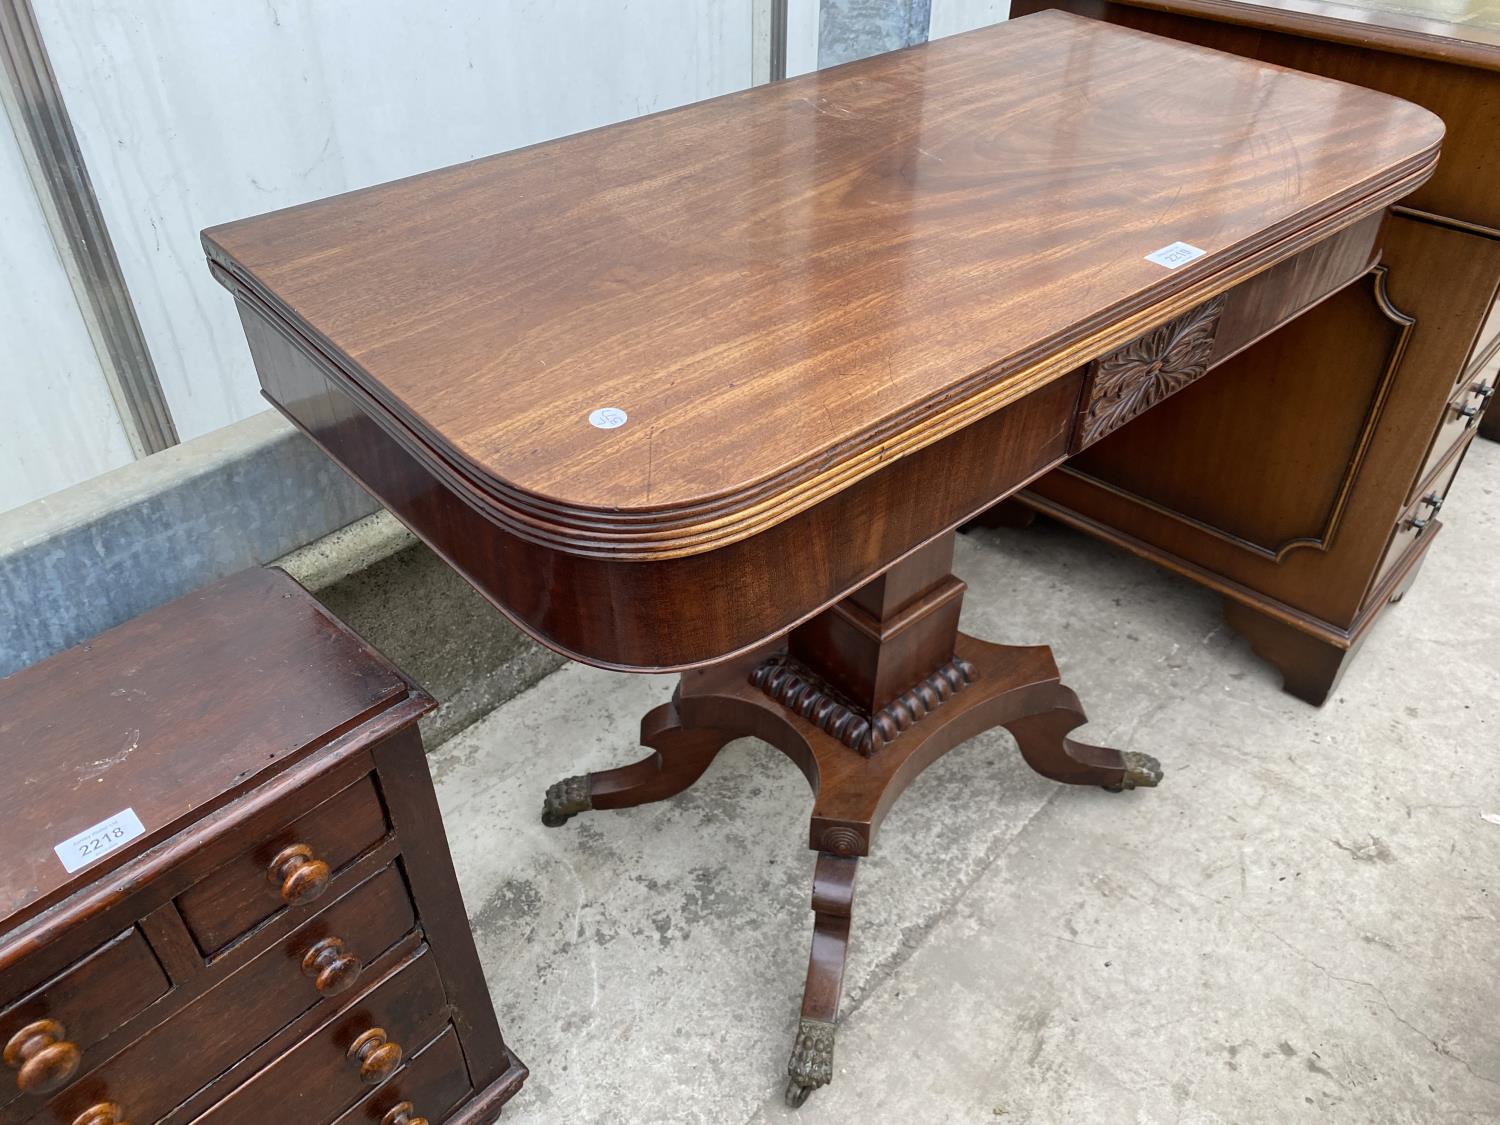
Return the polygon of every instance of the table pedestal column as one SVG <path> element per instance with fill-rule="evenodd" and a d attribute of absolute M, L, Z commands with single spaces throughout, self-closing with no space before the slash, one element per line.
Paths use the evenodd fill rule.
<path fill-rule="evenodd" d="M 752 735 L 780 749 L 801 768 L 815 794 L 808 845 L 818 853 L 813 888 L 814 936 L 798 1033 L 789 1065 L 788 1101 L 795 1106 L 831 1079 L 834 1036 L 850 928 L 857 859 L 868 854 L 878 827 L 893 802 L 923 769 L 968 738 L 999 725 L 1008 729 L 1029 766 L 1053 780 L 1118 790 L 1157 785 L 1162 773 L 1155 758 L 1076 742 L 1068 734 L 1087 720 L 1075 694 L 1062 684 L 1049 648 L 994 645 L 958 632 L 964 584 L 951 574 L 953 539 L 951 533 L 926 546 L 791 633 L 784 647 L 684 674 L 673 699 L 643 717 L 641 741 L 654 752 L 632 766 L 565 779 L 548 789 L 542 820 L 554 828 L 584 810 L 630 807 L 674 796 L 699 778 L 725 744 Z"/>

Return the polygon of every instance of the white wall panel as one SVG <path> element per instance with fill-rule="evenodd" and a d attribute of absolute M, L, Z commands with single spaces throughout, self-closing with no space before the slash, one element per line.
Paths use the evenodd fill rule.
<path fill-rule="evenodd" d="M 32 0 L 178 431 L 185 440 L 263 408 L 231 300 L 208 276 L 197 234 L 206 226 L 721 94 L 751 84 L 751 0 L 558 0 L 526 3 L 513 0 L 265 0 Z"/>
<path fill-rule="evenodd" d="M 931 0 L 930 39 L 935 39 L 1003 21 L 1008 17 L 1010 0 Z"/>
<path fill-rule="evenodd" d="M 8 120 L 0 113 L 0 264 L 0 403 L 0 513 L 131 461 L 132 453 L 67 276 L 54 245 Z"/>
<path fill-rule="evenodd" d="M 818 62 L 820 0 L 788 0 L 787 39 L 787 76 L 791 77 L 817 70 Z"/>

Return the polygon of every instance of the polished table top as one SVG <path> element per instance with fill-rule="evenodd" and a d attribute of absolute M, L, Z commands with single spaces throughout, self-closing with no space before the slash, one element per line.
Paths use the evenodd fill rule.
<path fill-rule="evenodd" d="M 532 540 L 635 559 L 698 552 L 751 535 L 1052 380 L 1346 223 L 1345 208 L 1430 171 L 1443 130 L 1432 113 L 1378 93 L 1051 11 L 929 45 L 207 231 L 204 239 L 214 265 L 298 330 L 400 428 L 450 486 Z M 1207 253 L 1173 270 L 1145 256 L 1178 241 Z M 590 425 L 600 407 L 624 412 L 617 428 Z"/>

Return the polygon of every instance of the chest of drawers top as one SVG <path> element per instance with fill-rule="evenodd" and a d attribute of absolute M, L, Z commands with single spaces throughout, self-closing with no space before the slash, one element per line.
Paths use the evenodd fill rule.
<path fill-rule="evenodd" d="M 430 700 L 279 570 L 253 569 L 214 584 L 0 682 L 0 855 L 0 970 L 27 948 L 38 917 L 80 890 L 109 882 L 112 872 L 184 830 L 213 831 L 203 823 L 209 815 L 341 737 L 353 749 L 431 707 Z M 119 835 L 133 836 L 122 843 L 87 831 L 128 811 Z M 56 849 L 69 841 L 67 864 Z"/>

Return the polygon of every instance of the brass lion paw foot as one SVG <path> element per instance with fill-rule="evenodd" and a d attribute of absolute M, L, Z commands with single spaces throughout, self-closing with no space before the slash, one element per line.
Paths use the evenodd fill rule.
<path fill-rule="evenodd" d="M 836 1024 L 824 1021 L 802 1018 L 788 1065 L 789 1080 L 785 1094 L 787 1104 L 794 1108 L 801 1106 L 813 1090 L 828 1084 L 831 1080 Z"/>
<path fill-rule="evenodd" d="M 1149 755 L 1125 750 L 1122 754 L 1124 761 L 1125 773 L 1118 784 L 1103 787 L 1108 791 L 1117 792 L 1139 788 L 1155 788 L 1163 778 L 1163 770 L 1158 760 Z"/>
<path fill-rule="evenodd" d="M 589 780 L 585 774 L 566 778 L 550 786 L 545 796 L 541 822 L 547 827 L 560 827 L 577 814 L 592 809 Z"/>

